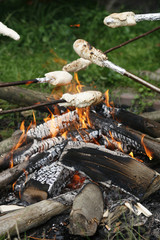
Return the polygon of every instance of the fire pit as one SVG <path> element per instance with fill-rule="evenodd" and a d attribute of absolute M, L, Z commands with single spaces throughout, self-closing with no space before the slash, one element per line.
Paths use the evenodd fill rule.
<path fill-rule="evenodd" d="M 46 74 L 44 78 L 34 79 L 33 83 L 49 81 L 59 85 L 70 84 L 70 93 L 73 89 L 77 90 L 75 94 L 65 93 L 60 100 L 54 101 L 54 110 L 58 106 L 59 112 L 52 112 L 44 122 L 37 126 L 33 124 L 26 131 L 22 122 L 21 133 L 16 145 L 11 150 L 0 157 L 0 194 L 0 236 L 9 238 L 13 236 L 24 237 L 24 233 L 29 239 L 83 239 L 87 236 L 93 236 L 92 239 L 113 239 L 117 238 L 130 239 L 135 238 L 144 239 L 149 235 L 155 239 L 159 237 L 160 213 L 158 207 L 160 190 L 160 176 L 159 172 L 160 146 L 156 138 L 160 137 L 160 124 L 129 112 L 123 109 L 116 107 L 109 103 L 108 90 L 104 95 L 99 91 L 80 91 L 82 87 L 79 82 L 77 73 L 75 77 L 78 83 L 71 82 L 72 75 L 64 71 L 81 70 L 93 63 L 103 67 L 108 67 L 120 73 L 140 82 L 159 93 L 159 89 L 121 68 L 108 61 L 106 55 L 83 40 L 77 40 L 74 46 L 83 58 L 63 67 L 63 71 L 58 71 Z M 62 76 L 66 77 L 64 82 Z"/>

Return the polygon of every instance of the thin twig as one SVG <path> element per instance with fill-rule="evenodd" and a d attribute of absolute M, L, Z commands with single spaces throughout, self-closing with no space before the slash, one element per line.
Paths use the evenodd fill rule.
<path fill-rule="evenodd" d="M 145 33 L 140 35 L 125 42 L 121 43 L 121 44 L 116 46 L 109 49 L 104 52 L 106 54 L 121 47 L 126 45 L 134 41 L 146 36 L 147 35 L 151 34 L 151 33 L 160 29 L 160 25 L 159 27 L 157 27 Z"/>
<path fill-rule="evenodd" d="M 12 113 L 25 111 L 33 109 L 39 108 L 43 106 L 53 105 L 55 104 L 67 102 L 63 99 L 58 99 L 60 100 L 56 100 L 49 102 L 42 103 L 33 105 L 27 107 L 23 107 L 9 110 L 4 111 L 0 111 L 0 115 L 2 115 Z"/>

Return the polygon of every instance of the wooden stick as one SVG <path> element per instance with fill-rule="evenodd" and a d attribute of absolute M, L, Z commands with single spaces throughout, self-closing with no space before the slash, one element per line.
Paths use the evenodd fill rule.
<path fill-rule="evenodd" d="M 5 87 L 14 86 L 18 85 L 31 84 L 40 82 L 36 79 L 31 79 L 33 80 L 27 80 L 14 82 L 4 83 L 0 83 L 0 88 Z"/>
<path fill-rule="evenodd" d="M 46 222 L 54 216 L 61 214 L 61 213 L 70 208 L 70 206 L 65 205 L 57 201 L 53 200 L 44 200 L 37 203 L 30 205 L 23 209 L 17 210 L 11 213 L 9 213 L 1 217 L 0 218 L 0 236 L 12 236 L 17 234 L 17 230 L 20 233 L 24 232 L 30 229 L 38 226 L 45 223 Z"/>
<path fill-rule="evenodd" d="M 148 35 L 154 32 L 155 31 L 160 30 L 160 26 L 158 27 L 157 27 L 145 33 L 138 36 L 127 41 L 120 44 L 105 51 L 104 54 L 106 54 L 110 52 L 126 45 L 132 42 Z"/>
<path fill-rule="evenodd" d="M 157 87 L 149 83 L 133 74 L 129 72 L 125 69 L 116 65 L 110 61 L 108 59 L 104 53 L 90 45 L 87 41 L 80 39 L 79 39 L 74 42 L 73 47 L 76 53 L 81 57 L 85 59 L 89 60 L 97 65 L 102 67 L 106 67 L 111 69 L 116 72 L 117 72 L 122 75 L 126 76 L 131 79 L 157 92 L 160 93 L 160 88 Z"/>
<path fill-rule="evenodd" d="M 157 27 L 147 32 L 136 37 L 122 43 L 105 51 L 104 54 L 106 54 L 110 52 L 126 45 L 132 42 L 148 35 L 160 29 L 160 25 L 159 27 Z M 27 80 L 14 82 L 4 83 L 0 83 L 0 88 L 5 87 L 20 85 L 27 84 L 37 83 L 40 81 L 37 79 L 30 79 L 32 80 Z"/>
<path fill-rule="evenodd" d="M 23 107 L 9 110 L 4 111 L 0 111 L 0 115 L 2 115 L 12 113 L 20 112 L 29 110 L 34 109 L 41 108 L 39 107 L 45 106 L 52 105 L 60 103 L 62 103 L 66 102 L 65 100 L 61 99 L 57 100 L 56 100 L 49 102 L 42 103 L 33 105 L 27 107 Z"/>

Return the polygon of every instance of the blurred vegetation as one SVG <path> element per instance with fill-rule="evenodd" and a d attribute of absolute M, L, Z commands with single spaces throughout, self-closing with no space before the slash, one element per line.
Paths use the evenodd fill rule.
<path fill-rule="evenodd" d="M 63 65 L 72 61 L 79 57 L 74 51 L 72 47 L 75 40 L 79 38 L 89 41 L 91 45 L 104 51 L 134 37 L 150 30 L 158 26 L 159 22 L 141 22 L 135 26 L 112 29 L 107 27 L 103 24 L 103 20 L 109 13 L 97 4 L 96 0 L 82 1 L 66 1 L 62 0 L 56 1 L 29 0 L 25 1 L 17 0 L 5 0 L 0 3 L 0 14 L 2 22 L 19 33 L 21 38 L 18 42 L 8 37 L 0 36 L 0 81 L 8 82 L 13 81 L 26 80 L 44 76 L 45 73 L 62 69 Z M 160 33 L 157 31 L 150 35 L 125 46 L 108 54 L 109 60 L 131 72 L 137 74 L 139 70 L 147 70 L 154 71 L 159 68 L 160 51 Z M 124 90 L 127 86 L 138 90 L 146 99 L 146 95 L 156 96 L 153 92 L 129 79 L 118 74 L 106 68 L 104 69 L 95 65 L 91 65 L 88 69 L 79 72 L 79 78 L 82 83 L 88 86 L 95 87 L 103 92 L 108 89 L 112 90 L 120 87 Z M 37 89 L 43 91 L 51 92 L 53 87 L 45 84 L 27 86 L 27 88 Z M 160 87 L 160 83 L 150 81 L 154 84 Z M 119 11 L 127 10 L 122 7 Z M 80 27 L 73 26 L 80 23 Z"/>

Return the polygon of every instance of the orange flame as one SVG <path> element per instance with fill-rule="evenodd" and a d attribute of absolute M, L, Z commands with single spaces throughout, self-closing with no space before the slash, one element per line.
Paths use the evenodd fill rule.
<path fill-rule="evenodd" d="M 74 75 L 74 79 L 75 79 L 77 83 L 77 87 L 76 88 L 78 93 L 81 92 L 81 91 L 84 86 L 83 84 L 82 86 L 78 78 L 78 75 L 75 71 Z"/>
<path fill-rule="evenodd" d="M 70 27 L 80 27 L 80 24 L 72 24 L 74 25 L 70 25 Z"/>
<path fill-rule="evenodd" d="M 19 148 L 25 140 L 27 138 L 23 137 L 25 136 L 25 131 L 24 120 L 21 124 L 20 129 L 22 131 L 22 135 L 21 135 L 17 144 L 15 144 L 17 145 L 13 147 L 11 151 L 11 155 L 12 155 L 10 162 L 10 166 L 8 167 L 13 168 L 13 151 Z"/>
<path fill-rule="evenodd" d="M 134 156 L 133 152 L 130 152 L 129 155 L 134 159 L 140 162 L 143 162 L 143 160 L 136 158 Z"/>
<path fill-rule="evenodd" d="M 109 89 L 105 92 L 104 96 L 105 94 L 105 103 L 107 107 L 111 107 L 110 103 L 109 102 Z"/>
<path fill-rule="evenodd" d="M 121 142 L 116 141 L 112 135 L 111 131 L 109 131 L 109 133 L 111 137 L 112 141 L 116 143 L 118 148 L 121 152 L 124 152 L 122 146 Z"/>
<path fill-rule="evenodd" d="M 144 138 L 145 134 L 143 134 L 141 139 L 141 143 L 144 148 L 144 149 L 146 153 L 146 154 L 151 161 L 153 158 L 153 153 L 148 149 L 144 143 Z"/>

